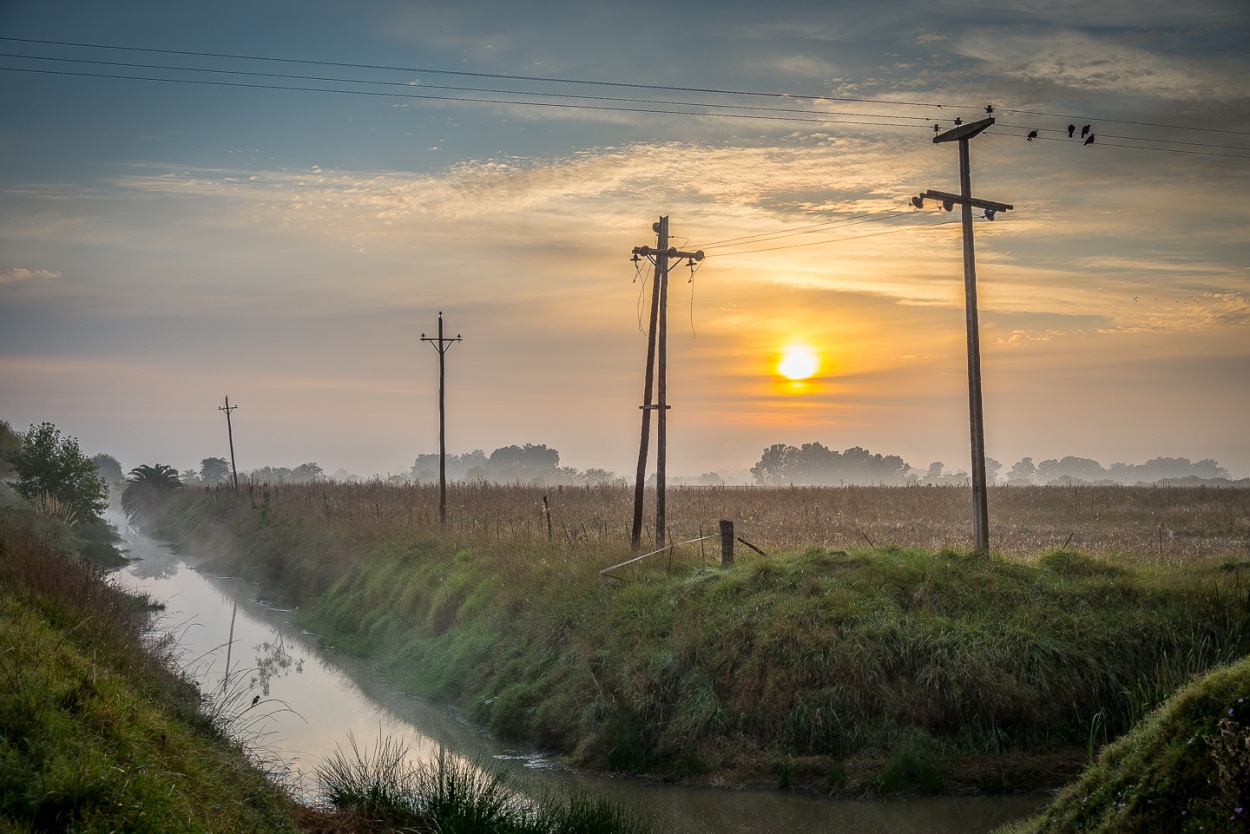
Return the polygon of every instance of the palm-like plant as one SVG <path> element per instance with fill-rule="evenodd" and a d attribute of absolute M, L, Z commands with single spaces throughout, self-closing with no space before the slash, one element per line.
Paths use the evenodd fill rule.
<path fill-rule="evenodd" d="M 128 517 L 133 520 L 154 513 L 160 506 L 168 495 L 182 486 L 178 471 L 174 467 L 163 464 L 141 465 L 131 470 L 127 477 L 128 483 L 121 496 L 122 507 Z"/>

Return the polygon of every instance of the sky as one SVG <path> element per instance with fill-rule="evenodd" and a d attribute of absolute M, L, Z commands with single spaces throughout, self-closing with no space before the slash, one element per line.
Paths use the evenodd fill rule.
<path fill-rule="evenodd" d="M 421 335 L 463 336 L 445 351 L 448 453 L 534 442 L 558 449 L 562 465 L 632 474 L 638 455 L 652 265 L 630 262 L 634 247 L 657 244 L 652 225 L 667 215 L 674 247 L 707 254 L 695 269 L 676 261 L 668 277 L 668 473 L 745 472 L 775 442 L 900 455 L 915 468 L 969 469 L 968 386 L 960 212 L 908 201 L 925 190 L 959 191 L 957 145 L 931 141 L 938 131 L 993 116 L 995 124 L 969 142 L 973 196 L 1015 207 L 974 225 L 987 454 L 1004 464 L 1074 455 L 1109 465 L 1161 457 L 1214 458 L 1236 478 L 1250 472 L 1250 6 L 1242 0 L 1053 0 L 717 3 L 290 1 L 187 3 L 0 0 L 0 416 L 18 430 L 46 420 L 127 468 L 161 462 L 184 470 L 229 453 L 223 402 L 229 395 L 239 470 L 306 463 L 365 476 L 407 472 L 417 454 L 438 452 L 439 356 Z M 792 382 L 776 369 L 791 346 L 803 346 L 820 360 L 812 377 Z"/>

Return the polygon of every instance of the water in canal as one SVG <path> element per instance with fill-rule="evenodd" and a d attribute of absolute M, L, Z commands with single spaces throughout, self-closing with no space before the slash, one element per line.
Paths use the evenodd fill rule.
<path fill-rule="evenodd" d="M 620 803 L 655 822 L 660 830 L 700 834 L 777 834 L 793 832 L 854 832 L 858 834 L 977 834 L 1035 812 L 1045 801 L 1040 797 L 931 798 L 879 801 L 832 800 L 778 791 L 740 790 L 643 785 L 632 779 L 595 776 L 567 769 L 532 750 L 503 745 L 461 720 L 453 710 L 391 691 L 365 664 L 319 647 L 314 637 L 290 625 L 289 612 L 266 604 L 251 583 L 198 571 L 195 553 L 177 554 L 118 520 L 133 561 L 116 575 L 122 587 L 143 591 L 167 606 L 158 627 L 177 636 L 182 662 L 206 691 L 226 687 L 235 693 L 234 708 L 264 751 L 285 762 L 308 800 L 316 801 L 315 769 L 339 748 L 347 749 L 352 735 L 362 748 L 370 749 L 381 735 L 403 739 L 415 757 L 433 758 L 440 748 L 469 760 L 508 769 L 508 785 L 532 796 L 576 790 Z"/>

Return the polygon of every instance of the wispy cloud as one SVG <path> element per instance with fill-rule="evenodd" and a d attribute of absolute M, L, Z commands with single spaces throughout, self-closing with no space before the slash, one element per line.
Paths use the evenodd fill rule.
<path fill-rule="evenodd" d="M 58 279 L 62 277 L 61 273 L 49 270 L 39 269 L 34 270 L 23 268 L 14 267 L 0 270 L 0 285 L 31 281 L 44 281 Z"/>

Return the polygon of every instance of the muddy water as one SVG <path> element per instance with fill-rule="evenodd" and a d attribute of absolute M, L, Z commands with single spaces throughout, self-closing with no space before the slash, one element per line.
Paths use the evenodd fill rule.
<path fill-rule="evenodd" d="M 177 554 L 121 523 L 133 561 L 116 575 L 123 587 L 144 591 L 167 606 L 158 627 L 176 636 L 182 661 L 204 691 L 225 692 L 236 726 L 274 759 L 284 762 L 296 787 L 311 801 L 316 801 L 315 768 L 353 737 L 361 748 L 370 749 L 381 735 L 402 739 L 416 758 L 433 759 L 440 747 L 454 755 L 508 769 L 508 784 L 530 795 L 578 790 L 615 801 L 654 821 L 662 830 L 712 834 L 777 834 L 795 832 L 854 832 L 858 834 L 977 834 L 1031 814 L 1043 804 L 1044 797 L 936 798 L 881 801 L 834 801 L 774 791 L 739 791 L 642 785 L 631 779 L 593 776 L 564 768 L 532 750 L 507 746 L 485 736 L 448 709 L 391 691 L 364 663 L 321 649 L 314 637 L 290 625 L 290 612 L 267 604 L 249 582 L 199 571 L 194 554 Z"/>

